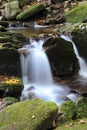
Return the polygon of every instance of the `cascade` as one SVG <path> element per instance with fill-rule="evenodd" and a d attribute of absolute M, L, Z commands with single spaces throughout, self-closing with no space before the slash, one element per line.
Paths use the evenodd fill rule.
<path fill-rule="evenodd" d="M 24 87 L 20 100 L 31 99 L 36 97 L 41 98 L 44 100 L 49 101 L 49 100 L 52 101 L 57 102 L 55 103 L 59 104 L 64 101 L 67 97 L 68 93 L 69 95 L 69 90 L 66 86 L 62 86 L 56 83 L 54 83 L 50 66 L 48 59 L 48 58 L 43 47 L 44 40 L 43 39 L 37 40 L 30 39 L 29 42 L 31 44 L 24 46 L 18 50 L 20 54 L 21 64 L 22 71 L 22 75 Z"/>
<path fill-rule="evenodd" d="M 61 39 L 62 38 L 67 41 L 71 42 L 74 50 L 74 52 L 78 60 L 80 69 L 79 71 L 79 75 L 85 78 L 87 78 L 87 65 L 84 59 L 80 56 L 76 46 L 74 42 L 72 41 L 70 37 L 63 35 L 61 35 Z"/>

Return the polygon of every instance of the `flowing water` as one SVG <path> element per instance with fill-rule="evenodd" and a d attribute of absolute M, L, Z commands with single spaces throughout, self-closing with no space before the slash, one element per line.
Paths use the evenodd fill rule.
<path fill-rule="evenodd" d="M 52 74 L 49 62 L 46 54 L 44 48 L 43 50 L 43 46 L 44 40 L 42 39 L 38 40 L 38 41 L 31 39 L 29 41 L 30 44 L 25 46 L 24 47 L 19 49 L 21 61 L 22 75 L 24 87 L 23 92 L 22 90 L 21 100 L 36 98 L 35 97 L 41 98 L 47 101 L 53 101 L 59 104 L 65 100 L 67 99 L 67 95 L 69 94 L 69 90 L 66 86 L 62 86 L 58 84 L 54 83 L 52 76 Z"/>
<path fill-rule="evenodd" d="M 79 71 L 79 75 L 85 78 L 87 78 L 87 64 L 84 59 L 80 56 L 76 46 L 74 42 L 72 41 L 70 37 L 63 35 L 61 35 L 61 39 L 62 38 L 67 41 L 71 42 L 73 46 L 74 52 L 78 60 L 80 69 Z"/>

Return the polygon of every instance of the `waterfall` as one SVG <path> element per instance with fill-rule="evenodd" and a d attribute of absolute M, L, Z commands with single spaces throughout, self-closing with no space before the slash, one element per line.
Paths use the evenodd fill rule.
<path fill-rule="evenodd" d="M 29 42 L 31 44 L 27 45 L 26 45 L 19 49 L 21 62 L 22 76 L 23 80 L 24 88 L 22 92 L 22 94 L 20 99 L 22 100 L 36 98 L 36 97 L 41 98 L 47 101 L 53 101 L 59 104 L 65 100 L 66 99 L 69 92 L 69 90 L 66 86 L 62 86 L 56 83 L 54 83 L 50 66 L 48 58 L 43 47 L 44 40 L 43 39 L 37 40 L 30 39 Z"/>
<path fill-rule="evenodd" d="M 48 59 L 42 47 L 43 43 L 43 40 L 39 40 L 38 45 L 37 42 L 33 40 L 34 41 L 30 40 L 30 46 L 25 46 L 28 47 L 27 54 L 28 55 L 25 55 L 21 54 L 22 71 L 22 74 L 23 78 L 27 80 L 27 82 L 28 80 L 31 85 L 33 83 L 38 84 L 36 83 L 43 84 L 50 84 L 48 83 L 52 84 L 53 83 L 52 79 L 52 75 Z M 24 79 L 23 81 L 25 82 Z"/>
<path fill-rule="evenodd" d="M 70 37 L 63 35 L 61 35 L 61 39 L 62 38 L 67 41 L 71 42 L 73 46 L 74 52 L 78 60 L 80 69 L 79 71 L 79 75 L 83 77 L 87 77 L 87 65 L 84 59 L 80 56 L 76 46 L 74 42 L 72 41 Z"/>

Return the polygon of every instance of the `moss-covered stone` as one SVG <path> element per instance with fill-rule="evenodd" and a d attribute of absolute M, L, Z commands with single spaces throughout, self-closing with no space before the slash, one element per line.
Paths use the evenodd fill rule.
<path fill-rule="evenodd" d="M 5 90 L 4 97 L 8 96 L 18 98 L 20 98 L 22 90 L 23 90 L 23 84 L 21 83 L 17 83 L 19 84 L 4 84 L 3 88 L 5 88 L 6 92 Z"/>
<path fill-rule="evenodd" d="M 87 97 L 79 97 L 76 102 L 77 104 L 77 113 L 78 117 L 87 117 Z"/>
<path fill-rule="evenodd" d="M 2 46 L 2 47 L 13 48 L 15 47 L 12 43 L 8 42 L 7 43 L 3 43 Z"/>
<path fill-rule="evenodd" d="M 3 99 L 3 100 L 6 104 L 7 106 L 12 104 L 18 102 L 18 99 L 13 97 L 6 97 L 4 98 Z"/>
<path fill-rule="evenodd" d="M 21 47 L 22 45 L 26 43 L 26 39 L 22 34 L 9 32 L 2 32 L 0 35 L 0 43 L 4 44 L 3 43 L 6 44 L 4 43 L 10 42 L 11 45 L 12 43 L 13 48 L 17 48 L 16 49 Z"/>
<path fill-rule="evenodd" d="M 85 1 L 82 2 L 76 7 L 71 10 L 67 13 L 66 14 L 66 21 L 69 22 L 74 23 L 78 23 L 87 21 L 87 10 L 86 12 L 87 8 L 87 2 Z"/>
<path fill-rule="evenodd" d="M 60 123 L 60 124 L 68 121 L 76 118 L 77 112 L 76 104 L 73 102 L 69 100 L 63 103 L 59 106 L 59 112 L 58 112 L 60 116 L 58 118 L 58 123 Z"/>
<path fill-rule="evenodd" d="M 12 76 L 12 77 L 5 77 L 5 76 L 2 76 L 2 78 L 0 77 L 0 82 L 2 83 L 0 84 L 0 94 L 2 92 L 2 95 L 1 98 L 3 98 L 3 97 L 15 97 L 15 98 L 20 98 L 21 95 L 21 93 L 23 89 L 23 84 L 20 78 L 17 77 L 14 77 Z M 8 68 L 7 68 L 8 69 Z M 11 73 L 11 72 L 10 73 Z M 2 80 L 3 79 L 3 80 Z"/>
<path fill-rule="evenodd" d="M 0 114 L 0 124 L 1 130 L 8 130 L 12 129 L 19 130 L 46 130 L 52 127 L 52 122 L 56 119 L 58 108 L 58 107 L 55 103 L 51 102 L 46 102 L 42 100 L 38 99 L 33 99 L 35 100 L 29 100 L 23 101 L 19 103 L 16 103 L 12 105 L 8 106 L 1 111 Z"/>
<path fill-rule="evenodd" d="M 3 32 L 8 31 L 8 29 L 1 25 L 0 26 L 0 31 Z"/>
<path fill-rule="evenodd" d="M 21 13 L 18 15 L 17 15 L 16 19 L 19 20 L 24 21 L 22 20 L 26 20 L 32 18 L 37 16 L 35 15 L 42 13 L 44 11 L 46 11 L 45 7 L 43 3 L 39 3 L 32 5 L 32 6 L 25 10 Z"/>

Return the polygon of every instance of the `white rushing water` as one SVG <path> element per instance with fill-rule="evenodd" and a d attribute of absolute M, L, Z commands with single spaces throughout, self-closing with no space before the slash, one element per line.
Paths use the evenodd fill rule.
<path fill-rule="evenodd" d="M 52 74 L 49 62 L 46 54 L 43 48 L 43 46 L 44 40 L 42 39 L 38 41 L 32 40 L 31 38 L 30 43 L 30 45 L 27 45 L 20 49 L 19 50 L 20 54 L 21 53 L 20 59 L 21 58 L 22 77 L 23 79 L 24 88 L 22 92 L 21 99 L 22 100 L 35 98 L 36 97 L 41 98 L 47 101 L 53 101 L 59 104 L 65 100 L 66 100 L 67 96 L 69 92 L 69 89 L 67 87 L 59 85 L 60 84 L 55 84 L 52 77 Z"/>
<path fill-rule="evenodd" d="M 70 37 L 63 35 L 61 35 L 61 39 L 62 38 L 67 41 L 71 42 L 73 46 L 74 52 L 78 60 L 80 69 L 79 71 L 79 75 L 85 78 L 87 78 L 87 64 L 84 59 L 80 56 L 76 46 L 74 42 L 72 41 Z"/>

